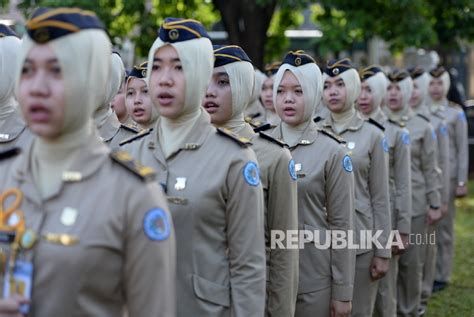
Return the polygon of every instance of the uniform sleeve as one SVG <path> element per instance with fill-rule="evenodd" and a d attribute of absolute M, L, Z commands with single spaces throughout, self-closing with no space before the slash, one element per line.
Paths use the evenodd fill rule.
<path fill-rule="evenodd" d="M 334 155 L 332 160 L 327 162 L 325 170 L 326 184 L 325 183 L 327 217 L 330 230 L 340 230 L 347 232 L 354 229 L 353 217 L 354 213 L 354 176 L 351 169 L 345 169 L 344 159 L 350 159 L 349 157 L 345 158 L 345 152 L 341 147 Z M 332 295 L 331 296 L 333 300 L 346 301 L 352 301 L 355 270 L 355 266 L 356 254 L 355 250 L 348 248 L 336 248 L 331 250 Z"/>
<path fill-rule="evenodd" d="M 290 174 L 290 162 L 292 161 L 290 152 L 285 149 L 274 161 L 269 172 L 268 201 L 267 212 L 268 226 L 268 230 L 280 230 L 286 233 L 289 230 L 298 230 L 297 191 L 297 184 Z M 284 249 L 276 248 L 270 250 L 269 266 L 269 280 L 267 286 L 267 308 L 268 316 L 294 316 L 295 308 L 298 286 L 298 264 L 299 256 L 298 249 Z M 286 240 L 282 243 L 286 246 Z"/>
<path fill-rule="evenodd" d="M 125 291 L 127 302 L 128 316 L 132 317 L 141 316 L 158 316 L 162 317 L 175 316 L 176 312 L 175 286 L 176 282 L 176 248 L 173 223 L 161 190 L 155 182 L 146 184 L 146 190 L 141 191 L 140 195 L 132 195 L 129 202 L 127 220 L 127 233 L 125 245 L 125 262 L 124 269 Z"/>
<path fill-rule="evenodd" d="M 391 226 L 391 220 L 389 196 L 389 186 L 388 181 L 389 177 L 388 168 L 388 154 L 384 149 L 384 136 L 382 132 L 375 137 L 375 143 L 372 148 L 370 155 L 369 184 L 370 199 L 373 212 L 373 230 L 383 230 L 378 240 L 383 247 L 387 245 L 392 227 Z M 391 249 L 375 249 L 374 254 L 376 257 L 391 258 Z"/>
<path fill-rule="evenodd" d="M 396 213 L 395 221 L 396 219 L 395 229 L 404 234 L 410 234 L 411 230 L 412 191 L 411 190 L 411 151 L 409 139 L 409 131 L 405 129 L 400 132 L 395 145 L 394 158 L 394 172 L 395 194 L 396 192 L 395 202 Z"/>
<path fill-rule="evenodd" d="M 440 126 L 437 130 L 438 150 L 438 164 L 441 170 L 440 187 L 441 185 L 441 202 L 444 204 L 448 204 L 450 193 L 450 184 L 449 153 L 449 138 L 446 123 L 443 121 Z"/>
<path fill-rule="evenodd" d="M 467 121 L 463 110 L 460 109 L 458 115 L 456 122 L 455 129 L 455 133 L 456 145 L 455 147 L 457 151 L 456 156 L 458 162 L 458 166 L 457 175 L 451 177 L 457 177 L 457 182 L 467 182 L 468 174 L 469 155 L 468 152 L 468 138 Z"/>
<path fill-rule="evenodd" d="M 231 308 L 232 316 L 237 317 L 263 316 L 265 307 L 266 261 L 264 239 L 264 225 L 263 192 L 260 181 L 255 186 L 254 179 L 249 180 L 251 169 L 247 169 L 249 162 L 258 162 L 252 150 L 246 148 L 242 159 L 236 159 L 230 167 L 227 178 L 227 185 L 229 194 L 226 213 L 227 221 L 227 229 L 228 251 L 230 270 Z"/>
<path fill-rule="evenodd" d="M 436 135 L 431 125 L 427 124 L 424 134 L 423 139 L 421 151 L 421 161 L 422 171 L 424 178 L 426 186 L 426 195 L 429 206 L 437 206 L 439 207 L 441 203 L 441 199 L 439 191 L 439 179 L 437 169 L 438 165 L 436 151 Z"/>

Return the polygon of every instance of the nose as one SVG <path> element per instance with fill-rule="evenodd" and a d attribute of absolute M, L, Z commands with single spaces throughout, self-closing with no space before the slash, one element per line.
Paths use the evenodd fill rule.
<path fill-rule="evenodd" d="M 173 76 L 172 78 L 171 70 L 168 68 L 163 67 L 158 76 L 159 76 L 159 85 L 162 86 L 172 86 L 173 84 Z"/>
<path fill-rule="evenodd" d="M 206 91 L 205 98 L 215 98 L 216 96 L 216 94 L 214 84 L 210 83 Z"/>
<path fill-rule="evenodd" d="M 287 103 L 294 103 L 294 97 L 292 93 L 290 92 L 286 92 L 284 98 L 284 102 Z"/>
<path fill-rule="evenodd" d="M 33 96 L 44 96 L 48 94 L 49 90 L 48 86 L 48 82 L 43 71 L 38 71 L 29 79 L 31 84 L 30 89 L 30 94 Z"/>
<path fill-rule="evenodd" d="M 143 102 L 142 94 L 143 93 L 139 92 L 135 95 L 134 101 L 134 105 L 141 105 Z"/>

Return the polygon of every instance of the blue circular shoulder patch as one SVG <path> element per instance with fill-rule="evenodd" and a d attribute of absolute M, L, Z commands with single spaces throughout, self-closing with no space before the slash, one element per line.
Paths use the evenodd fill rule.
<path fill-rule="evenodd" d="M 247 162 L 245 166 L 244 165 L 243 174 L 244 178 L 247 183 L 252 186 L 258 186 L 260 182 L 260 179 L 258 167 L 256 163 L 251 161 Z"/>
<path fill-rule="evenodd" d="M 410 138 L 409 133 L 405 132 L 403 132 L 401 136 L 401 141 L 402 139 L 403 144 L 408 145 L 410 145 Z"/>
<path fill-rule="evenodd" d="M 384 151 L 384 152 L 388 153 L 389 151 L 389 144 L 386 137 L 385 136 L 382 140 L 382 147 Z"/>
<path fill-rule="evenodd" d="M 440 132 L 442 136 L 447 136 L 448 134 L 448 132 L 446 124 L 442 124 L 440 127 Z"/>
<path fill-rule="evenodd" d="M 466 117 L 464 111 L 460 111 L 458 115 L 458 120 L 465 121 L 466 121 Z"/>
<path fill-rule="evenodd" d="M 144 231 L 147 237 L 152 240 L 159 241 L 164 240 L 168 238 L 171 230 L 169 221 L 165 211 L 159 208 L 155 208 L 147 212 L 144 217 L 143 225 Z"/>
<path fill-rule="evenodd" d="M 295 167 L 295 163 L 293 159 L 291 159 L 288 166 L 289 172 L 290 175 L 293 180 L 297 180 L 297 176 Z"/>
<path fill-rule="evenodd" d="M 343 168 L 348 172 L 352 172 L 353 170 L 352 160 L 350 156 L 349 155 L 345 155 L 343 159 Z"/>

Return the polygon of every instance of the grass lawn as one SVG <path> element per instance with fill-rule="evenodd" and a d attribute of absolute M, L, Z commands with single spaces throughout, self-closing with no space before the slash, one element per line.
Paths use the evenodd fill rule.
<path fill-rule="evenodd" d="M 445 317 L 447 316 L 474 317 L 474 181 L 469 181 L 469 197 L 456 201 L 457 211 L 455 222 L 455 250 L 454 269 L 451 284 L 444 290 L 434 294 L 430 300 L 426 317 Z"/>

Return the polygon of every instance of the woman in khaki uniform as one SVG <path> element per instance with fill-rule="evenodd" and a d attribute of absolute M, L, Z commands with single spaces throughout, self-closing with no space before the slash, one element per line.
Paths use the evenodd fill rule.
<path fill-rule="evenodd" d="M 142 128 L 147 129 L 152 128 L 155 124 L 159 116 L 158 112 L 152 104 L 146 79 L 146 73 L 148 65 L 148 62 L 144 62 L 139 65 L 134 66 L 126 80 L 125 87 L 125 95 L 126 93 L 125 104 L 128 112 L 132 120 Z"/>
<path fill-rule="evenodd" d="M 120 142 L 135 135 L 140 131 L 132 126 L 127 124 L 122 124 L 112 109 L 110 104 L 112 100 L 117 93 L 124 79 L 125 71 L 123 63 L 118 53 L 112 52 L 111 57 L 110 78 L 107 84 L 105 100 L 101 104 L 95 111 L 93 116 L 95 124 L 99 132 L 99 135 L 104 142 L 111 148 L 117 148 Z"/>
<path fill-rule="evenodd" d="M 250 125 L 245 122 L 243 112 L 251 97 L 254 88 L 253 83 L 254 71 L 251 61 L 247 55 L 240 47 L 233 45 L 227 46 L 214 46 L 214 54 L 215 58 L 213 76 L 203 101 L 203 106 L 211 116 L 211 122 L 218 127 L 228 130 L 242 138 L 246 138 L 252 143 L 251 147 L 256 154 L 260 168 L 260 174 L 265 200 L 265 239 L 267 262 L 267 295 L 266 316 L 294 316 L 298 283 L 298 249 L 289 249 L 271 248 L 271 236 L 272 230 L 279 230 L 285 232 L 298 229 L 298 225 L 296 181 L 292 172 L 293 161 L 290 153 L 283 143 L 262 132 L 256 134 Z"/>
<path fill-rule="evenodd" d="M 282 62 L 275 62 L 270 64 L 265 67 L 265 77 L 261 86 L 260 99 L 265 109 L 264 111 L 263 118 L 260 120 L 264 123 L 268 123 L 273 126 L 277 125 L 280 121 L 275 109 L 273 98 L 274 77 L 280 66 Z"/>
<path fill-rule="evenodd" d="M 275 90 L 273 96 L 277 111 L 282 121 L 270 134 L 288 144 L 295 161 L 294 172 L 298 185 L 299 230 L 306 230 L 309 235 L 300 244 L 300 264 L 298 296 L 295 316 L 350 316 L 354 277 L 355 251 L 347 248 L 333 248 L 329 231 L 336 230 L 347 232 L 353 229 L 353 201 L 354 189 L 351 158 L 347 156 L 341 140 L 324 131 L 318 130 L 311 117 L 321 95 L 322 85 L 321 74 L 313 59 L 302 51 L 288 52 L 282 65 L 275 76 Z"/>
<path fill-rule="evenodd" d="M 412 94 L 413 86 L 412 80 L 408 72 L 403 70 L 394 70 L 388 75 L 389 83 L 385 100 L 389 119 L 399 122 L 403 122 L 410 133 L 411 145 L 411 166 L 412 196 L 411 233 L 413 237 L 407 250 L 401 256 L 399 262 L 397 312 L 398 316 L 417 316 L 420 302 L 423 268 L 425 256 L 425 245 L 428 241 L 417 242 L 415 236 L 425 237 L 428 225 L 436 222 L 441 217 L 437 167 L 436 146 L 436 134 L 429 123 L 429 119 L 419 114 L 417 115 L 410 109 L 409 102 Z"/>
<path fill-rule="evenodd" d="M 202 24 L 194 20 L 166 18 L 149 53 L 148 62 L 148 81 L 153 103 L 161 115 L 152 131 L 137 137 L 136 141 L 126 146 L 142 163 L 158 168 L 158 180 L 165 189 L 176 229 L 177 237 L 177 294 L 179 298 L 177 315 L 181 317 L 196 316 L 231 316 L 236 317 L 263 316 L 265 307 L 265 259 L 263 194 L 256 157 L 246 140 L 211 125 L 209 114 L 200 106 L 211 79 L 214 59 L 212 45 Z"/>
<path fill-rule="evenodd" d="M 360 70 L 361 84 L 361 94 L 359 95 L 357 107 L 362 117 L 374 120 L 383 126 L 389 147 L 389 169 L 390 201 L 392 217 L 392 229 L 398 231 L 402 239 L 403 245 L 407 245 L 410 232 L 411 212 L 411 200 L 410 143 L 409 132 L 399 123 L 388 119 L 381 108 L 387 90 L 388 80 L 380 68 L 376 66 L 370 66 Z M 391 317 L 396 316 L 397 278 L 399 255 L 405 250 L 395 247 L 392 251 L 389 268 L 386 276 L 380 280 L 375 306 L 375 316 L 384 316 Z"/>
<path fill-rule="evenodd" d="M 152 175 L 149 168 L 136 165 L 126 152 L 112 152 L 101 142 L 93 125 L 92 115 L 98 103 L 104 99 L 105 87 L 109 74 L 110 42 L 100 22 L 92 12 L 74 8 L 45 9 L 40 7 L 26 23 L 26 30 L 18 60 L 22 68 L 16 71 L 16 91 L 23 116 L 35 137 L 31 145 L 22 154 L 12 151 L 0 155 L 0 189 L 1 215 L 0 228 L 4 237 L 0 254 L 2 269 L 2 300 L 0 304 L 0 313 L 18 316 L 22 314 L 41 317 L 60 316 L 122 316 L 124 307 L 130 316 L 175 316 L 175 246 L 173 226 L 162 191 L 155 183 L 147 181 Z M 121 185 L 112 191 L 111 186 Z"/>
<path fill-rule="evenodd" d="M 351 157 L 353 161 L 355 184 L 355 237 L 356 243 L 361 242 L 361 233 L 366 237 L 365 230 L 381 231 L 378 241 L 380 245 L 373 243 L 367 248 L 367 243 L 359 247 L 357 252 L 352 316 L 369 316 L 373 313 L 379 279 L 387 273 L 392 248 L 388 248 L 391 229 L 391 220 L 389 196 L 389 175 L 388 160 L 389 144 L 378 124 L 363 120 L 355 110 L 355 102 L 360 93 L 360 81 L 358 73 L 352 66 L 349 59 L 342 60 L 328 62 L 323 78 L 323 100 L 330 112 L 330 116 L 321 122 L 321 126 L 344 138 Z"/>
<path fill-rule="evenodd" d="M 449 175 L 450 177 L 448 207 L 448 214 L 438 223 L 437 240 L 438 252 L 434 290 L 440 290 L 445 288 L 451 277 L 454 251 L 454 228 L 455 206 L 454 202 L 456 197 L 463 197 L 467 195 L 468 157 L 468 143 L 467 122 L 465 114 L 462 108 L 458 105 L 452 102 L 448 102 L 446 97 L 450 84 L 449 74 L 443 67 L 439 67 L 430 71 L 429 76 L 429 94 L 431 101 L 431 107 L 443 113 L 446 119 L 449 139 L 449 156 L 450 168 Z"/>
<path fill-rule="evenodd" d="M 0 85 L 0 152 L 15 146 L 23 148 L 28 146 L 31 142 L 32 136 L 20 114 L 17 108 L 17 102 L 14 96 L 14 76 L 18 67 L 16 62 L 14 62 L 18 54 L 20 48 L 21 42 L 15 32 L 8 26 L 0 24 L 0 78 L 2 78 Z"/>
<path fill-rule="evenodd" d="M 425 103 L 428 96 L 429 75 L 419 67 L 415 67 L 409 71 L 414 83 L 412 96 L 410 100 L 410 105 L 413 110 L 427 116 L 436 133 L 436 148 L 438 164 L 438 181 L 441 198 L 441 211 L 444 217 L 448 211 L 449 189 L 449 141 L 448 132 L 444 115 L 441 109 L 437 107 L 430 107 Z M 422 312 L 426 311 L 428 300 L 431 295 L 435 276 L 436 266 L 437 248 L 438 240 L 436 243 L 428 244 L 426 248 L 425 262 L 423 270 L 423 281 L 420 308 Z M 430 235 L 434 234 L 437 236 L 437 228 L 438 224 L 429 226 L 428 231 Z"/>

